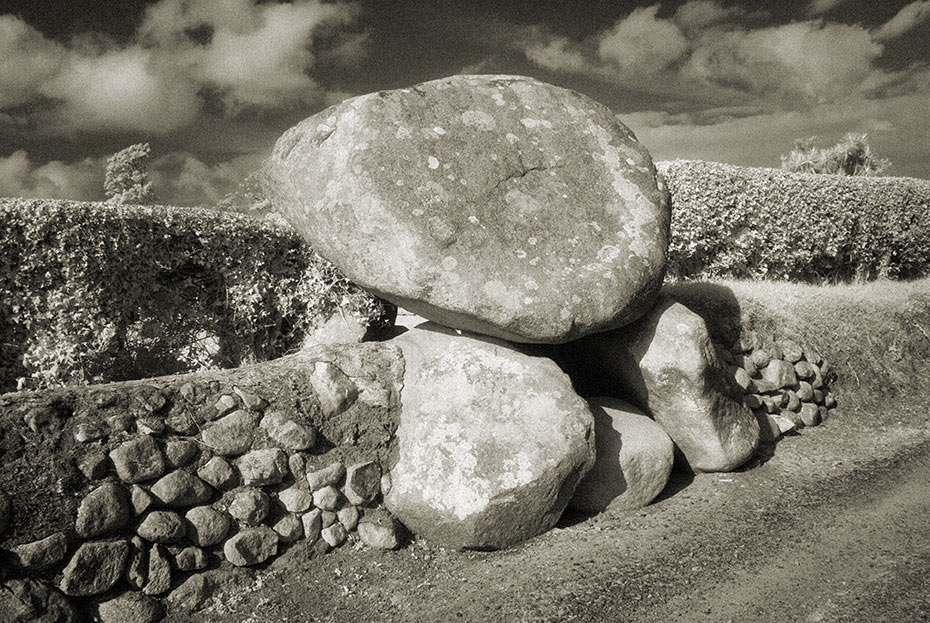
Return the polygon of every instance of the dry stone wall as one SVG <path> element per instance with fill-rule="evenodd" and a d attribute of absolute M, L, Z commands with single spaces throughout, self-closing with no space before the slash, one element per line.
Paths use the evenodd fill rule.
<path fill-rule="evenodd" d="M 121 594 L 140 592 L 157 610 L 162 600 L 197 573 L 218 568 L 247 567 L 265 562 L 290 547 L 301 546 L 319 554 L 353 541 L 386 550 L 400 545 L 400 526 L 381 506 L 382 495 L 389 487 L 387 472 L 400 403 L 404 363 L 398 348 L 388 344 L 366 343 L 313 349 L 265 364 L 234 370 L 45 392 L 8 394 L 0 398 L 2 441 L 0 480 L 0 567 L 7 586 L 4 598 L 20 605 L 41 594 L 62 592 L 71 603 L 105 612 L 111 599 L 145 600 Z"/>

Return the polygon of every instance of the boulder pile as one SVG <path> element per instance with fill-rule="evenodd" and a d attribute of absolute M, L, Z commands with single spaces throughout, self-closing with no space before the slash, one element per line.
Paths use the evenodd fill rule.
<path fill-rule="evenodd" d="M 169 607 L 202 605 L 211 568 L 238 569 L 262 564 L 292 547 L 319 554 L 350 541 L 385 550 L 400 546 L 407 529 L 439 546 L 479 549 L 504 548 L 550 530 L 569 506 L 586 513 L 641 508 L 662 493 L 675 462 L 694 471 L 729 471 L 749 461 L 761 441 L 772 441 L 791 427 L 816 425 L 836 403 L 826 386 L 831 370 L 817 353 L 786 343 L 778 347 L 749 340 L 724 357 L 702 318 L 661 291 L 670 221 L 668 193 L 646 150 L 608 109 L 574 92 L 517 76 L 457 76 L 404 89 L 356 97 L 303 121 L 281 137 L 260 175 L 276 208 L 338 269 L 371 292 L 431 320 L 380 343 L 319 346 L 275 361 L 239 369 L 70 390 L 0 397 L 0 424 L 10 432 L 0 437 L 0 552 L 4 557 L 0 611 L 31 613 L 36 603 L 62 610 L 74 596 L 106 623 L 134 611 L 138 621 L 157 621 L 166 595 Z"/>

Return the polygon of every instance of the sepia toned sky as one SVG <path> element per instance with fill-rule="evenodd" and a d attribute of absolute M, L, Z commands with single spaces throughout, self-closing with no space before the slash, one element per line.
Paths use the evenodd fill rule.
<path fill-rule="evenodd" d="M 695 158 L 751 166 L 777 166 L 796 138 L 816 136 L 818 144 L 831 145 L 848 132 L 868 133 L 875 154 L 893 161 L 888 175 L 930 177 L 930 0 L 653 0 L 458 0 L 257 1 L 247 0 L 0 0 L 0 196 L 102 199 L 105 158 L 129 144 L 148 141 L 152 147 L 151 174 L 160 202 L 179 205 L 212 204 L 233 188 L 268 153 L 276 138 L 295 122 L 347 97 L 461 73 L 519 73 L 580 91 L 611 107 L 658 159 Z"/>

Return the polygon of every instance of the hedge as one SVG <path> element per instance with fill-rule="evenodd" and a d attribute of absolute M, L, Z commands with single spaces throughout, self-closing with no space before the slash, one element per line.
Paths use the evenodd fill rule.
<path fill-rule="evenodd" d="M 271 359 L 300 347 L 306 332 L 336 313 L 352 313 L 367 325 L 385 320 L 393 308 L 359 289 L 313 251 L 294 231 L 286 226 L 242 216 L 193 208 L 151 207 L 43 200 L 0 199 L 0 392 L 16 389 L 18 378 L 32 379 L 26 386 L 45 387 L 74 383 L 114 381 L 213 368 L 225 368 Z"/>
<path fill-rule="evenodd" d="M 911 178 L 877 177 L 852 177 L 787 172 L 775 169 L 742 167 L 702 161 L 657 162 L 657 168 L 666 178 L 672 201 L 672 228 L 668 273 L 673 279 L 714 277 L 787 280 L 805 282 L 838 282 L 879 278 L 915 278 L 930 274 L 930 181 Z"/>

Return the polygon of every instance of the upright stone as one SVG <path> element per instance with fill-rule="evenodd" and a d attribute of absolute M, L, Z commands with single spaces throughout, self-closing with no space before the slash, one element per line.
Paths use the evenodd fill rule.
<path fill-rule="evenodd" d="M 284 133 L 265 167 L 265 189 L 278 210 L 327 258 L 355 282 L 391 302 L 440 324 L 519 342 L 559 343 L 627 324 L 652 307 L 664 275 L 670 216 L 668 194 L 646 150 L 609 109 L 578 93 L 519 76 L 456 76 L 399 90 L 375 93 L 351 99 L 309 118 Z"/>
<path fill-rule="evenodd" d="M 570 503 L 573 508 L 587 512 L 600 512 L 609 508 L 613 510 L 633 510 L 647 505 L 664 489 L 671 473 L 674 459 L 674 444 L 658 424 L 634 407 L 620 400 L 600 397 L 589 399 L 594 417 L 597 454 L 594 466 L 581 481 Z"/>
<path fill-rule="evenodd" d="M 623 329 L 589 337 L 567 346 L 563 354 L 570 372 L 585 383 L 594 383 L 607 394 L 628 396 L 632 402 L 644 408 L 665 431 L 680 450 L 691 468 L 696 471 L 726 471 L 736 468 L 752 456 L 759 442 L 759 425 L 751 411 L 735 398 L 740 392 L 717 355 L 703 319 L 670 297 L 663 297 L 659 304 L 643 319 Z"/>
<path fill-rule="evenodd" d="M 556 524 L 578 483 L 594 462 L 593 418 L 587 403 L 574 392 L 569 378 L 548 358 L 526 356 L 500 340 L 455 334 L 452 330 L 428 323 L 394 339 L 403 351 L 406 366 L 402 396 L 403 408 L 397 433 L 399 457 L 391 472 L 392 486 L 384 501 L 388 509 L 415 533 L 440 545 L 461 548 L 502 548 L 544 532 Z"/>
<path fill-rule="evenodd" d="M 130 503 L 128 493 L 120 486 L 110 483 L 105 483 L 87 495 L 82 501 L 78 509 L 75 530 L 78 536 L 85 538 L 92 538 L 115 530 L 121 527 L 128 521 L 130 513 Z"/>

